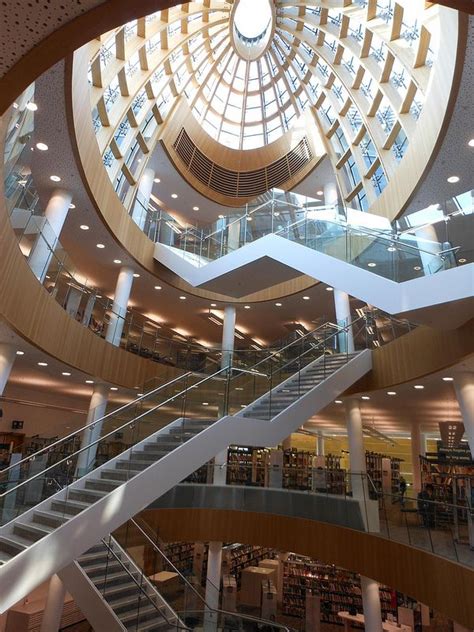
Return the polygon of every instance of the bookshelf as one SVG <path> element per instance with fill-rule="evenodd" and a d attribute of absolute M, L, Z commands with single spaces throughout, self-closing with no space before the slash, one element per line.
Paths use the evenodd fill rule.
<path fill-rule="evenodd" d="M 307 594 L 320 595 L 321 609 L 321 622 L 330 624 L 343 625 L 337 613 L 342 610 L 349 610 L 355 607 L 358 612 L 362 612 L 362 599 L 359 575 L 334 566 L 321 563 L 312 559 L 290 554 L 287 560 L 283 562 L 283 603 L 282 610 L 284 614 L 304 619 L 306 615 Z M 383 619 L 389 615 L 393 616 L 396 614 L 396 604 L 391 590 L 381 585 L 380 592 Z"/>
<path fill-rule="evenodd" d="M 375 492 L 371 486 L 369 486 L 369 493 L 372 499 L 377 499 L 382 493 L 389 494 L 398 495 L 399 491 L 400 473 L 400 465 L 403 459 L 388 456 L 388 455 L 370 451 L 366 451 L 366 467 L 367 473 L 371 479 L 377 491 Z"/>

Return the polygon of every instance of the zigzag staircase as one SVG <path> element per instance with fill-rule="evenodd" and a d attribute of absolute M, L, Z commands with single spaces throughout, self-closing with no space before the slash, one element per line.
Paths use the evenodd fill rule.
<path fill-rule="evenodd" d="M 327 355 L 335 347 L 340 331 L 319 341 L 311 333 L 303 345 L 300 340 L 269 356 L 249 369 L 223 369 L 208 377 L 187 374 L 156 389 L 100 421 L 109 424 L 96 444 L 99 449 L 120 432 L 125 434 L 130 447 L 101 465 L 94 459 L 86 474 L 75 481 L 73 475 L 78 457 L 93 444 L 74 452 L 38 474 L 29 476 L 30 457 L 0 474 L 4 526 L 0 527 L 0 579 L 3 587 L 0 596 L 0 612 L 4 612 L 54 573 L 66 568 L 101 540 L 231 444 L 276 445 L 353 384 L 371 369 L 371 351 Z M 60 447 L 79 438 L 81 430 L 59 441 Z M 31 501 L 39 485 L 41 490 L 39 502 Z M 249 392 L 255 400 L 249 405 L 243 405 L 242 398 L 250 398 Z M 33 455 L 36 460 L 48 453 L 48 448 Z M 51 480 L 62 488 L 55 492 Z M 178 418 L 167 424 L 173 414 Z"/>

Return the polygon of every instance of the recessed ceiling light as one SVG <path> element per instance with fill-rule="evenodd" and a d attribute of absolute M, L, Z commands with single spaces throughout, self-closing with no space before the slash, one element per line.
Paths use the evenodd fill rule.
<path fill-rule="evenodd" d="M 195 211 L 199 211 L 199 207 L 198 206 L 194 206 L 193 209 Z"/>
<path fill-rule="evenodd" d="M 41 151 L 47 151 L 49 148 L 47 144 L 40 142 L 36 144 L 36 148 Z"/>
<path fill-rule="evenodd" d="M 282 303 L 278 302 L 274 304 L 276 305 L 274 306 L 281 307 L 282 305 Z"/>
<path fill-rule="evenodd" d="M 474 138 L 472 139 L 470 139 L 468 143 L 469 147 L 474 147 Z"/>
<path fill-rule="evenodd" d="M 459 263 L 466 263 L 467 259 L 465 258 L 460 258 L 459 261 Z"/>
<path fill-rule="evenodd" d="M 101 243 L 97 243 L 99 244 L 96 244 L 96 247 L 100 249 L 104 249 L 105 247 L 105 245 Z"/>
<path fill-rule="evenodd" d="M 118 387 L 110 387 L 110 390 L 113 391 L 118 391 Z"/>
<path fill-rule="evenodd" d="M 33 102 L 29 102 L 26 106 L 27 109 L 31 111 L 36 111 L 38 110 L 38 106 Z"/>
<path fill-rule="evenodd" d="M 159 183 L 162 181 L 158 178 L 154 178 L 154 183 Z"/>
<path fill-rule="evenodd" d="M 335 404 L 341 404 L 343 403 L 342 400 L 335 400 Z"/>
<path fill-rule="evenodd" d="M 182 300 L 186 300 L 186 296 L 183 295 L 178 297 L 180 298 L 178 299 Z"/>
<path fill-rule="evenodd" d="M 333 291 L 333 287 L 329 286 L 327 288 L 326 286 L 326 291 L 332 292 Z"/>
<path fill-rule="evenodd" d="M 94 381 L 89 379 L 84 381 L 86 382 L 84 383 L 89 384 L 94 384 Z"/>
<path fill-rule="evenodd" d="M 139 278 L 140 276 L 140 274 L 138 273 L 134 273 L 133 276 L 135 278 Z"/>
<path fill-rule="evenodd" d="M 451 382 L 455 379 L 453 377 L 445 376 L 447 377 L 443 377 L 442 380 L 446 382 Z"/>
<path fill-rule="evenodd" d="M 113 263 L 114 262 L 116 264 L 120 264 L 123 262 L 119 259 L 114 259 Z"/>
<path fill-rule="evenodd" d="M 308 296 L 303 296 L 302 299 L 305 300 L 310 300 L 310 297 Z"/>
<path fill-rule="evenodd" d="M 76 208 L 75 204 L 71 203 L 70 205 L 69 203 L 69 209 L 74 209 Z"/>
<path fill-rule="evenodd" d="M 391 396 L 395 396 L 397 393 L 394 391 L 389 391 L 388 390 L 387 395 Z"/>
<path fill-rule="evenodd" d="M 13 104 L 13 108 L 16 109 L 18 109 L 19 106 L 17 102 L 14 102 Z"/>
<path fill-rule="evenodd" d="M 253 218 L 251 216 L 247 216 L 247 221 L 253 221 Z"/>
<path fill-rule="evenodd" d="M 224 215 L 223 214 L 219 214 L 218 217 L 219 219 L 223 219 L 224 217 Z"/>
<path fill-rule="evenodd" d="M 136 395 L 137 397 L 141 397 L 145 394 L 141 393 L 137 393 Z"/>
<path fill-rule="evenodd" d="M 80 229 L 83 230 L 89 230 L 89 226 L 87 225 L 80 225 Z"/>
<path fill-rule="evenodd" d="M 56 182 L 60 182 L 61 180 L 61 178 L 59 176 L 55 175 L 51 175 L 50 178 L 51 181 Z"/>
<path fill-rule="evenodd" d="M 176 199 L 178 198 L 178 195 L 176 193 L 172 193 L 174 194 L 171 194 L 171 198 Z"/>
<path fill-rule="evenodd" d="M 369 268 L 370 266 L 371 268 L 376 267 L 377 264 L 374 262 L 370 262 L 367 264 Z"/>
<path fill-rule="evenodd" d="M 415 266 L 412 268 L 416 271 L 420 271 L 421 270 L 421 266 Z"/>
<path fill-rule="evenodd" d="M 20 350 L 18 350 L 17 352 L 16 350 L 16 355 L 20 356 L 24 355 L 24 352 Z"/>
<path fill-rule="evenodd" d="M 215 307 L 218 305 L 215 303 L 211 303 L 211 307 Z"/>
<path fill-rule="evenodd" d="M 153 289 L 157 290 L 161 290 L 162 288 L 162 286 L 157 285 L 153 287 L 155 288 Z"/>
<path fill-rule="evenodd" d="M 397 248 L 393 246 L 389 246 L 387 249 L 388 252 L 396 252 Z"/>
<path fill-rule="evenodd" d="M 455 183 L 459 182 L 460 178 L 457 176 L 451 176 L 447 178 L 447 182 L 450 183 Z"/>
<path fill-rule="evenodd" d="M 246 305 L 245 304 L 244 309 L 248 309 L 247 310 L 251 308 L 250 305 Z"/>
<path fill-rule="evenodd" d="M 203 407 L 204 406 L 208 406 L 210 404 L 207 402 L 202 402 Z"/>
<path fill-rule="evenodd" d="M 322 190 L 318 190 L 317 193 L 317 195 L 323 195 L 323 191 Z"/>
<path fill-rule="evenodd" d="M 424 389 L 424 386 L 422 385 L 414 385 L 414 388 L 418 390 L 420 390 Z"/>
<path fill-rule="evenodd" d="M 37 362 L 38 366 L 44 367 L 48 366 L 48 363 L 44 362 L 38 362 L 38 364 Z"/>
<path fill-rule="evenodd" d="M 62 372 L 62 375 L 65 376 L 71 376 L 71 373 L 69 372 Z"/>
<path fill-rule="evenodd" d="M 364 400 L 370 400 L 370 397 L 368 396 L 362 396 L 361 399 Z"/>

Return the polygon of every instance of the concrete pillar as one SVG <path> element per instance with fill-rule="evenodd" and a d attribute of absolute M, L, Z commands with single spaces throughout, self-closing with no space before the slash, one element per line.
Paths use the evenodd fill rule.
<path fill-rule="evenodd" d="M 40 632 L 58 632 L 60 625 L 66 591 L 65 587 L 58 575 L 54 574 L 50 579 L 47 599 L 42 621 L 41 625 Z"/>
<path fill-rule="evenodd" d="M 227 241 L 227 246 L 228 252 L 234 251 L 239 248 L 240 242 L 240 237 L 241 221 L 234 220 L 228 225 L 227 232 L 228 230 Z"/>
<path fill-rule="evenodd" d="M 361 575 L 361 587 L 363 607 L 363 611 L 365 622 L 365 632 L 382 632 L 383 628 L 382 623 L 381 602 L 380 601 L 379 586 L 376 581 Z"/>
<path fill-rule="evenodd" d="M 325 456 L 325 443 L 324 436 L 322 432 L 318 432 L 317 441 L 316 451 L 318 456 Z"/>
<path fill-rule="evenodd" d="M 95 384 L 93 390 L 89 406 L 86 424 L 91 424 L 105 415 L 108 399 L 109 392 L 107 386 L 100 384 Z M 76 469 L 76 476 L 80 477 L 86 474 L 95 460 L 97 449 L 97 444 L 83 451 L 79 454 Z M 99 439 L 101 435 L 102 427 L 103 422 L 99 422 L 89 429 L 84 430 L 81 442 L 81 448 L 85 447 L 91 443 Z"/>
<path fill-rule="evenodd" d="M 233 358 L 235 334 L 236 312 L 235 306 L 227 305 L 224 309 L 224 315 L 222 339 L 222 347 L 221 368 L 232 366 Z"/>
<path fill-rule="evenodd" d="M 208 558 L 205 599 L 206 605 L 204 617 L 204 631 L 209 632 L 217 630 L 218 618 L 216 611 L 219 607 L 219 600 L 221 576 L 222 558 L 222 542 L 216 542 L 214 541 L 209 543 Z"/>
<path fill-rule="evenodd" d="M 346 292 L 333 288 L 336 318 L 337 325 L 341 327 L 348 327 L 345 331 L 338 334 L 339 348 L 339 352 L 344 352 L 353 353 L 355 348 L 354 343 L 353 332 L 351 323 L 352 321 L 351 317 L 349 296 Z"/>
<path fill-rule="evenodd" d="M 16 350 L 14 346 L 10 344 L 4 343 L 0 343 L 0 396 L 2 396 L 10 375 L 16 356 Z"/>
<path fill-rule="evenodd" d="M 419 425 L 413 422 L 411 429 L 411 453 L 412 459 L 413 481 L 412 490 L 415 497 L 421 490 L 421 470 L 419 457 L 421 453 L 421 434 Z"/>
<path fill-rule="evenodd" d="M 47 273 L 53 254 L 58 242 L 72 199 L 72 194 L 62 189 L 55 189 L 52 194 L 47 205 L 44 216 L 47 221 L 43 226 L 42 231 L 38 236 L 28 258 L 28 262 L 31 269 L 40 282 L 43 283 Z"/>
<path fill-rule="evenodd" d="M 465 435 L 468 441 L 471 453 L 474 458 L 474 372 L 463 372 L 455 375 L 454 386 L 465 430 Z"/>
<path fill-rule="evenodd" d="M 420 250 L 420 256 L 421 266 L 425 275 L 437 272 L 440 266 L 441 261 L 438 254 L 442 247 L 439 242 L 434 225 L 429 225 L 415 230 L 415 234 L 417 238 L 417 245 Z"/>
<path fill-rule="evenodd" d="M 133 280 L 133 270 L 125 266 L 120 269 L 115 290 L 112 311 L 107 329 L 106 340 L 115 346 L 120 346 L 121 338 L 126 316 L 128 303 L 131 291 Z"/>
<path fill-rule="evenodd" d="M 143 230 L 146 219 L 148 206 L 152 192 L 154 177 L 155 179 L 155 171 L 150 168 L 146 168 L 140 178 L 136 197 L 132 213 L 132 218 L 139 227 Z"/>
<path fill-rule="evenodd" d="M 366 462 L 363 438 L 363 433 L 362 416 L 358 399 L 351 398 L 345 401 L 346 419 L 348 435 L 351 482 L 353 497 L 363 501 L 368 501 L 368 489 L 366 477 Z"/>

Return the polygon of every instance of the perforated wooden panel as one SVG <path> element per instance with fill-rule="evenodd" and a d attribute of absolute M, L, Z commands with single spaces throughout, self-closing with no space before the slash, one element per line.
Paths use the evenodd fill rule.
<path fill-rule="evenodd" d="M 274 187 L 279 187 L 305 167 L 312 160 L 313 156 L 308 140 L 305 136 L 290 152 L 278 160 L 257 170 L 247 171 L 235 171 L 225 168 L 210 160 L 194 143 L 183 127 L 172 146 L 190 173 L 205 186 L 220 194 L 230 197 L 241 198 L 255 197 Z"/>

